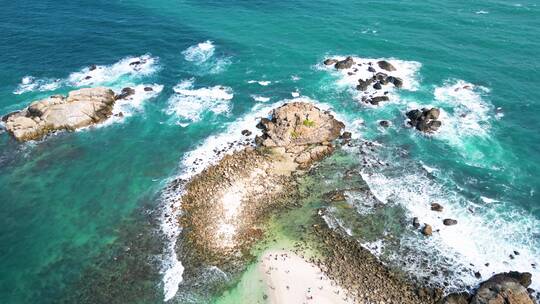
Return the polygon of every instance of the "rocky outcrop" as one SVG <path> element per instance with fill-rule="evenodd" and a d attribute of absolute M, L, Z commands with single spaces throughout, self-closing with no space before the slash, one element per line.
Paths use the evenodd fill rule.
<path fill-rule="evenodd" d="M 396 69 L 392 64 L 387 61 L 383 60 L 379 61 L 377 63 L 380 68 L 385 70 L 388 71 L 396 71 Z"/>
<path fill-rule="evenodd" d="M 534 304 L 527 291 L 527 287 L 531 284 L 531 273 L 508 272 L 510 273 L 503 273 L 495 275 L 480 285 L 472 299 L 470 304 Z"/>
<path fill-rule="evenodd" d="M 437 108 L 432 108 L 430 109 L 424 108 L 420 110 L 416 109 L 412 110 L 406 113 L 407 118 L 409 119 L 407 123 L 411 126 L 422 132 L 428 133 L 432 133 L 438 130 L 441 126 L 442 122 L 438 120 L 441 111 Z"/>
<path fill-rule="evenodd" d="M 262 135 L 256 138 L 256 148 L 250 147 L 226 156 L 217 164 L 206 169 L 188 182 L 182 199 L 182 210 L 179 222 L 183 229 L 178 246 L 182 260 L 188 272 L 197 264 L 215 265 L 224 270 L 233 272 L 241 268 L 250 257 L 249 253 L 252 245 L 263 237 L 265 233 L 263 222 L 275 212 L 294 204 L 295 187 L 294 176 L 300 174 L 314 162 L 323 158 L 334 150 L 333 142 L 340 137 L 344 124 L 333 117 L 329 112 L 321 110 L 309 103 L 292 102 L 273 110 L 269 119 L 264 117 L 257 126 L 262 130 Z"/>
<path fill-rule="evenodd" d="M 33 102 L 26 109 L 6 115 L 3 119 L 7 130 L 11 134 L 19 141 L 26 141 L 39 139 L 52 132 L 63 130 L 71 131 L 101 122 L 105 120 L 112 115 L 112 110 L 115 100 L 115 95 L 113 91 L 102 87 L 96 88 L 87 88 L 71 91 L 67 96 L 57 95 L 50 96 L 49 98 Z"/>
<path fill-rule="evenodd" d="M 348 69 L 352 67 L 355 63 L 352 57 L 348 56 L 345 60 L 339 61 L 336 62 L 335 67 L 337 69 Z"/>
<path fill-rule="evenodd" d="M 323 62 L 325 66 L 334 66 L 335 69 L 339 70 L 348 77 L 353 77 L 359 74 L 358 82 L 356 88 L 360 95 L 360 100 L 365 103 L 378 106 L 381 102 L 391 100 L 387 94 L 392 87 L 399 88 L 403 87 L 403 79 L 395 76 L 390 73 L 398 70 L 389 62 L 384 60 L 376 62 L 373 62 L 360 59 L 356 59 L 349 56 L 345 60 L 340 60 L 332 58 L 327 59 Z"/>
<path fill-rule="evenodd" d="M 531 283 L 531 273 L 510 272 L 497 274 L 481 284 L 472 296 L 465 292 L 459 293 L 449 294 L 437 304 L 535 304 L 528 292 L 527 288 Z"/>
<path fill-rule="evenodd" d="M 444 219 L 443 222 L 444 225 L 449 226 L 457 225 L 458 221 L 457 223 L 457 220 L 453 219 Z"/>

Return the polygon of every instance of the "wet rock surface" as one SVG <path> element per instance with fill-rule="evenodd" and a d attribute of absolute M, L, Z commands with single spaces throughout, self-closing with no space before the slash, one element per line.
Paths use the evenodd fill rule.
<path fill-rule="evenodd" d="M 441 126 L 442 122 L 438 119 L 440 115 L 440 110 L 437 108 L 432 108 L 430 109 L 424 108 L 420 110 L 416 109 L 412 110 L 406 113 L 408 119 L 407 123 L 411 126 L 414 127 L 419 131 L 426 133 L 432 133 L 438 130 Z"/>
<path fill-rule="evenodd" d="M 112 115 L 112 110 L 115 100 L 115 95 L 113 91 L 107 88 L 101 87 L 95 88 L 87 88 L 71 91 L 67 96 L 57 95 L 53 95 L 48 98 L 31 103 L 26 109 L 6 115 L 3 119 L 7 130 L 13 137 L 19 141 L 26 141 L 39 139 L 52 132 L 63 130 L 71 131 L 104 121 Z"/>
<path fill-rule="evenodd" d="M 480 285 L 472 299 L 470 304 L 534 304 L 526 288 L 531 284 L 531 273 L 508 272 L 510 273 L 503 273 L 495 275 Z"/>

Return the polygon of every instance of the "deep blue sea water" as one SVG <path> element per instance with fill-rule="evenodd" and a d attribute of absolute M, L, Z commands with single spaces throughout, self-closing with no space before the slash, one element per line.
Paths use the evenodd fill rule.
<path fill-rule="evenodd" d="M 168 1 L 40 1 L 3 1 L 0 12 L 0 115 L 19 109 L 36 99 L 82 86 L 106 85 L 118 90 L 125 86 L 153 86 L 155 94 L 139 94 L 131 104 L 120 105 L 125 117 L 97 128 L 53 135 L 42 141 L 20 144 L 4 133 L 0 135 L 0 303 L 53 303 L 73 292 L 73 286 L 100 258 L 108 255 L 129 230 L 135 235 L 147 215 L 161 208 L 160 194 L 169 179 L 192 166 L 191 156 L 200 154 L 205 160 L 214 147 L 235 136 L 256 117 L 297 93 L 335 111 L 356 137 L 379 142 L 381 147 L 374 157 L 390 164 L 386 169 L 366 169 L 362 174 L 380 200 L 402 206 L 409 217 L 418 216 L 433 223 L 440 220 L 429 211 L 429 202 L 440 202 L 446 209 L 444 216 L 456 218 L 459 223 L 453 231 L 441 226 L 440 236 L 426 241 L 410 234 L 402 237 L 403 247 L 420 243 L 424 249 L 464 266 L 460 276 L 464 286 L 478 282 L 465 266 L 473 262 L 485 278 L 494 272 L 513 269 L 533 272 L 533 288 L 540 288 L 540 270 L 530 264 L 540 264 L 540 120 L 540 92 L 538 85 L 540 34 L 540 8 L 534 0 L 498 1 L 298 1 Z M 411 85 L 395 93 L 393 101 L 376 108 L 360 104 L 345 77 L 320 65 L 327 56 L 348 56 L 359 58 L 394 58 L 398 69 L 410 71 L 404 77 Z M 443 108 L 443 129 L 432 136 L 423 136 L 404 126 L 404 114 L 407 109 L 432 105 Z M 133 72 L 128 63 L 142 56 L 148 61 L 142 70 Z M 161 300 L 161 276 L 147 278 Z M 92 63 L 99 66 L 91 81 L 82 80 Z M 377 126 L 380 119 L 390 120 L 393 126 L 387 130 Z M 414 272 L 418 265 L 411 262 L 404 267 Z M 515 249 L 521 253 L 513 259 L 508 258 Z"/>

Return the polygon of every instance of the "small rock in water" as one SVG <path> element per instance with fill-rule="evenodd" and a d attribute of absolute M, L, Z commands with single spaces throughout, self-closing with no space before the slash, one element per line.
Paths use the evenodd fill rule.
<path fill-rule="evenodd" d="M 428 109 L 425 108 L 421 110 L 415 109 L 410 111 L 406 113 L 407 118 L 409 119 L 408 124 L 413 127 L 420 131 L 427 133 L 431 133 L 437 131 L 442 125 L 441 121 L 437 120 L 440 114 L 440 110 L 438 108 L 434 108 Z"/>
<path fill-rule="evenodd" d="M 341 139 L 346 140 L 350 140 L 352 137 L 352 133 L 347 131 L 345 131 L 340 137 Z"/>
<path fill-rule="evenodd" d="M 379 120 L 379 125 L 385 128 L 389 127 L 390 126 L 390 122 L 386 120 L 381 120 L 380 122 Z"/>
<path fill-rule="evenodd" d="M 116 96 L 116 99 L 124 99 L 134 94 L 135 94 L 135 89 L 128 87 L 124 88 L 123 88 L 120 94 Z"/>
<path fill-rule="evenodd" d="M 372 97 L 372 98 L 368 100 L 372 105 L 377 105 L 382 101 L 389 101 L 389 97 L 387 96 L 375 96 L 377 97 Z"/>
<path fill-rule="evenodd" d="M 145 86 L 144 91 L 148 92 L 153 91 L 153 88 L 151 87 L 146 87 Z"/>
<path fill-rule="evenodd" d="M 84 79 L 84 80 L 88 80 L 92 78 L 92 76 L 86 76 Z"/>
<path fill-rule="evenodd" d="M 241 130 L 241 134 L 245 136 L 249 136 L 253 133 L 252 132 L 246 129 L 242 131 Z"/>
<path fill-rule="evenodd" d="M 396 71 L 396 68 L 390 63 L 388 61 L 382 60 L 383 61 L 378 61 L 377 63 L 380 68 L 385 70 L 388 71 Z"/>
<path fill-rule="evenodd" d="M 378 90 L 382 89 L 381 83 L 380 82 L 376 82 L 373 86 L 374 89 Z"/>
<path fill-rule="evenodd" d="M 424 229 L 423 227 L 422 233 L 427 236 L 431 236 L 433 232 L 431 225 L 427 224 L 425 224 Z"/>
<path fill-rule="evenodd" d="M 375 73 L 377 71 L 371 66 L 369 66 L 368 69 L 369 72 Z"/>
<path fill-rule="evenodd" d="M 97 69 L 97 67 L 94 63 L 93 65 L 89 66 L 89 71 L 93 71 Z"/>
<path fill-rule="evenodd" d="M 335 68 L 338 69 L 348 69 L 352 67 L 354 63 L 354 62 L 353 58 L 349 56 L 345 60 L 339 61 L 335 64 Z"/>
<path fill-rule="evenodd" d="M 333 59 L 326 59 L 323 63 L 326 65 L 335 65 L 338 61 L 339 60 Z"/>
<path fill-rule="evenodd" d="M 449 226 L 455 225 L 457 224 L 457 220 L 453 219 L 444 219 L 443 222 L 444 225 Z"/>
<path fill-rule="evenodd" d="M 442 212 L 443 210 L 443 206 L 437 203 L 432 203 L 431 206 L 431 210 L 433 211 Z"/>
<path fill-rule="evenodd" d="M 516 255 L 516 256 L 521 254 L 519 252 L 514 250 L 513 253 L 514 251 L 514 255 Z"/>

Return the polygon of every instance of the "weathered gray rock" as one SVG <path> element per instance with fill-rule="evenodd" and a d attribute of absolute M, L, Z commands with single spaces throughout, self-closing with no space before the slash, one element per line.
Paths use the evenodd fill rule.
<path fill-rule="evenodd" d="M 527 291 L 526 287 L 530 284 L 531 274 L 529 273 L 509 272 L 511 273 L 503 273 L 495 275 L 488 280 L 481 284 L 470 302 L 472 304 L 534 304 Z"/>
<path fill-rule="evenodd" d="M 444 219 L 443 222 L 444 225 L 449 226 L 455 225 L 457 224 L 457 220 L 453 219 Z"/>
<path fill-rule="evenodd" d="M 355 63 L 352 57 L 348 56 L 345 60 L 339 61 L 335 64 L 335 68 L 338 69 L 348 69 L 352 67 Z"/>
<path fill-rule="evenodd" d="M 7 131 L 11 134 L 19 141 L 25 141 L 39 139 L 49 133 L 61 130 L 73 130 L 101 122 L 111 116 L 113 107 L 115 100 L 115 95 L 113 91 L 102 87 L 96 88 L 87 88 L 71 91 L 67 96 L 55 95 L 45 99 L 33 102 L 25 109 L 21 111 L 9 114 L 5 117 L 5 124 Z"/>
<path fill-rule="evenodd" d="M 370 78 L 365 80 L 361 79 L 358 80 L 359 84 L 357 86 L 357 90 L 362 91 L 366 91 L 373 82 L 375 80 L 372 78 Z"/>
<path fill-rule="evenodd" d="M 443 300 L 438 303 L 440 304 L 469 304 L 470 296 L 468 293 L 464 292 L 460 293 L 455 293 L 447 295 Z"/>
<path fill-rule="evenodd" d="M 409 111 L 406 114 L 407 118 L 409 119 L 408 124 L 422 132 L 428 133 L 432 133 L 438 130 L 442 125 L 441 121 L 437 120 L 440 115 L 440 111 L 438 108 L 434 108 L 428 109 L 425 108 L 421 110 L 416 109 Z"/>
<path fill-rule="evenodd" d="M 385 70 L 388 71 L 396 71 L 396 68 L 390 63 L 388 61 L 382 60 L 383 61 L 378 61 L 377 63 L 380 68 Z"/>
<path fill-rule="evenodd" d="M 135 94 L 135 89 L 128 87 L 122 89 L 120 94 L 115 97 L 117 100 L 120 99 L 125 99 Z"/>
<path fill-rule="evenodd" d="M 329 65 L 335 65 L 338 61 L 339 60 L 333 59 L 326 59 L 323 63 L 328 66 Z"/>
<path fill-rule="evenodd" d="M 438 203 L 432 203 L 431 206 L 431 210 L 433 211 L 442 212 L 443 210 L 443 206 Z"/>
<path fill-rule="evenodd" d="M 380 102 L 385 101 L 389 101 L 389 97 L 385 95 L 383 96 L 378 96 L 372 97 L 372 98 L 368 100 L 372 105 L 378 105 Z"/>
<path fill-rule="evenodd" d="M 272 111 L 272 120 L 262 119 L 258 126 L 263 129 L 263 135 L 258 140 L 262 146 L 271 147 L 286 147 L 300 145 L 320 144 L 324 142 L 331 142 L 339 137 L 344 126 L 344 124 L 333 117 L 329 112 L 323 111 L 309 103 L 299 102 L 292 102 L 284 105 Z"/>

